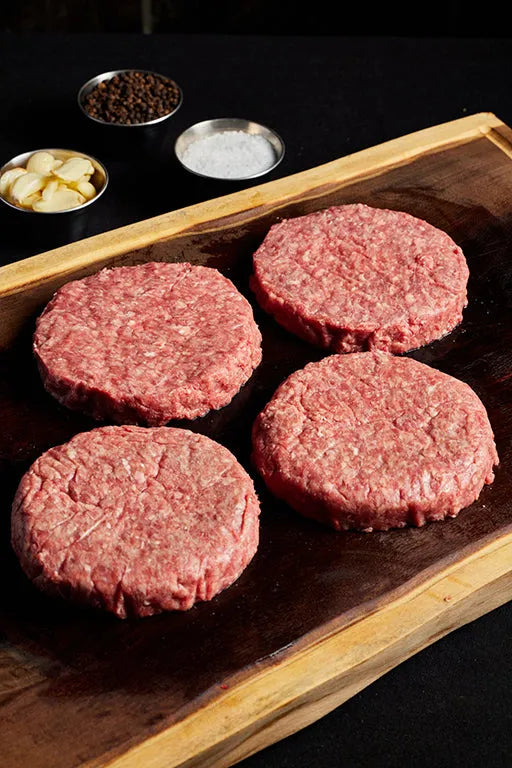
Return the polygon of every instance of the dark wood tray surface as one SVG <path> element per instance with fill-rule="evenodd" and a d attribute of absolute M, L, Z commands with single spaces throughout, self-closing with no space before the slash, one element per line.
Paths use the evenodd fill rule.
<path fill-rule="evenodd" d="M 41 596 L 24 577 L 9 546 L 10 503 L 21 474 L 42 451 L 97 425 L 60 407 L 43 390 L 29 350 L 33 318 L 11 348 L 0 356 L 0 468 L 2 528 L 0 565 L 3 587 L 1 599 L 0 710 L 3 731 L 2 765 L 26 767 L 25 756 L 30 753 L 30 768 L 67 768 L 87 761 L 100 765 L 102 754 L 121 752 L 138 739 L 138 734 L 155 732 L 211 699 L 227 685 L 261 665 L 268 665 L 316 636 L 348 624 L 489 541 L 512 531 L 512 322 L 512 164 L 509 156 L 485 138 L 427 153 L 409 163 L 336 190 L 328 186 L 313 198 L 216 222 L 216 232 L 191 232 L 130 255 L 130 263 L 151 259 L 186 260 L 219 268 L 251 299 L 264 339 L 264 361 L 230 405 L 197 421 L 179 424 L 204 433 L 229 447 L 254 477 L 250 462 L 250 426 L 283 377 L 324 354 L 288 334 L 256 306 L 247 287 L 252 253 L 274 221 L 334 204 L 357 202 L 408 211 L 447 231 L 464 250 L 470 267 L 469 300 L 462 324 L 447 337 L 412 353 L 412 357 L 464 380 L 474 388 L 488 409 L 501 461 L 494 484 L 483 491 L 479 500 L 452 521 L 395 532 L 337 534 L 302 518 L 271 497 L 256 477 L 262 507 L 261 542 L 257 555 L 237 583 L 209 603 L 198 605 L 188 612 L 162 615 L 150 619 L 120 621 Z"/>

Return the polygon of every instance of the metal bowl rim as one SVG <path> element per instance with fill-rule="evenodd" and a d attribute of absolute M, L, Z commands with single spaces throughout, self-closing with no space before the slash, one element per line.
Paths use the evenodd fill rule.
<path fill-rule="evenodd" d="M 94 76 L 84 83 L 83 83 L 78 92 L 77 97 L 78 105 L 83 114 L 89 119 L 101 125 L 125 128 L 147 127 L 162 122 L 175 114 L 182 105 L 183 101 L 183 92 L 181 86 L 173 78 L 154 71 L 134 68 L 107 71 Z M 116 75 L 127 72 L 137 72 L 155 75 L 164 79 L 172 82 L 177 86 L 179 93 L 179 99 L 174 109 L 170 112 L 160 117 L 153 120 L 139 123 L 130 123 L 132 124 L 110 122 L 94 117 L 87 112 L 82 104 L 84 92 L 88 87 L 93 85 L 93 81 L 97 81 L 94 85 L 107 80 L 111 79 Z"/>
<path fill-rule="evenodd" d="M 108 171 L 105 165 L 93 155 L 78 150 L 54 147 L 52 148 L 44 148 L 20 153 L 9 160 L 0 167 L 0 177 L 7 166 L 14 162 L 18 158 L 26 156 L 31 156 L 37 152 L 55 152 L 53 151 L 67 152 L 91 159 L 99 165 L 105 176 L 105 182 L 102 187 L 93 198 L 76 207 L 57 211 L 38 211 L 28 208 L 24 208 L 16 205 L 7 200 L 4 196 L 0 194 L 0 200 L 9 207 L 17 211 L 24 213 L 42 215 L 50 215 L 75 213 L 81 211 L 98 200 L 104 193 L 109 183 L 109 176 Z"/>
<path fill-rule="evenodd" d="M 284 157 L 286 151 L 285 144 L 281 136 L 278 132 L 264 124 L 247 118 L 238 118 L 223 117 L 219 118 L 212 118 L 197 122 L 187 127 L 176 139 L 174 145 L 174 153 L 176 158 L 183 168 L 195 175 L 203 178 L 214 179 L 220 181 L 232 182 L 248 180 L 260 177 L 272 171 L 280 164 Z M 214 176 L 206 174 L 193 170 L 183 162 L 178 153 L 176 148 L 179 141 L 188 131 L 201 126 L 220 121 L 233 121 L 243 123 L 249 123 L 263 129 L 276 138 L 281 148 L 281 151 L 274 164 L 270 166 L 262 171 L 247 176 L 227 177 Z M 223 131 L 219 130 L 212 133 L 212 136 Z"/>

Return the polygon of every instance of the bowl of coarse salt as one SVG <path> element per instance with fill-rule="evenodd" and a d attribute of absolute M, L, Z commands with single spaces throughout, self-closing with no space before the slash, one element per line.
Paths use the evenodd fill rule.
<path fill-rule="evenodd" d="M 283 159 L 285 151 L 284 142 L 278 134 L 267 127 L 249 120 L 233 118 L 219 118 L 199 122 L 186 129 L 175 142 L 175 154 L 178 160 L 185 169 L 197 175 L 209 178 L 229 180 L 242 180 L 256 178 L 273 170 Z"/>

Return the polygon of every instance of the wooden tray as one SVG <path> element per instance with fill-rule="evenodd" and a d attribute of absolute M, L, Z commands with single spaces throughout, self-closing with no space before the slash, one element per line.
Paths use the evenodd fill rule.
<path fill-rule="evenodd" d="M 1 411 L 0 470 L 3 534 L 0 540 L 2 586 L 0 670 L 1 759 L 3 768 L 67 768 L 80 765 L 117 767 L 226 766 L 317 719 L 423 646 L 512 598 L 512 322 L 512 132 L 491 114 L 479 114 L 412 134 L 309 171 L 82 241 L 0 269 L 0 405 Z M 469 302 L 462 325 L 449 336 L 414 353 L 414 357 L 461 378 L 473 386 L 488 408 L 501 460 L 495 483 L 455 520 L 418 529 L 375 534 L 336 534 L 294 514 L 258 485 L 263 507 L 260 551 L 238 582 L 213 601 L 186 612 L 124 622 L 44 598 L 27 582 L 11 552 L 8 539 L 10 503 L 21 474 L 42 451 L 93 425 L 88 419 L 67 412 L 44 393 L 31 357 L 30 340 L 34 317 L 58 285 L 106 266 L 153 260 L 187 260 L 220 268 L 247 294 L 251 254 L 275 220 L 331 205 L 357 201 L 409 211 L 444 229 L 463 247 L 470 265 Z M 188 425 L 223 442 L 249 467 L 249 432 L 252 421 L 283 377 L 323 353 L 292 337 L 256 308 L 256 316 L 264 336 L 264 361 L 254 376 L 228 407 Z"/>

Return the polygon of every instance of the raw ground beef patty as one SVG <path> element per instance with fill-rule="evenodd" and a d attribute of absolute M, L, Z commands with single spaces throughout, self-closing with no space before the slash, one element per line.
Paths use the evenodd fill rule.
<path fill-rule="evenodd" d="M 119 616 L 146 616 L 166 610 L 190 608 L 196 601 L 208 600 L 236 580 L 255 554 L 259 536 L 259 505 L 251 479 L 227 448 L 202 435 L 178 428 L 104 427 L 76 435 L 67 443 L 45 452 L 24 475 L 17 490 L 12 509 L 12 544 L 27 575 L 40 589 L 109 610 Z"/>
<path fill-rule="evenodd" d="M 421 346 L 448 333 L 460 322 L 467 302 L 466 287 L 469 271 L 462 251 L 446 233 L 406 213 L 354 204 L 328 208 L 302 217 L 285 220 L 273 226 L 254 255 L 251 286 L 260 305 L 287 329 L 312 343 L 336 352 L 353 352 L 377 349 L 394 352 L 402 352 Z"/>
<path fill-rule="evenodd" d="M 498 460 L 491 427 L 483 404 L 467 384 L 412 359 L 395 357 L 381 352 L 368 352 L 349 355 L 333 355 L 294 373 L 280 385 L 270 402 L 256 420 L 253 430 L 253 458 L 269 489 L 299 512 L 339 529 L 383 530 L 452 517 L 477 498 L 484 484 L 493 481 L 493 466 Z"/>
<path fill-rule="evenodd" d="M 45 388 L 58 400 L 69 408 L 86 412 L 96 419 L 105 419 L 120 423 L 162 425 L 174 418 L 195 418 L 227 404 L 251 375 L 261 359 L 261 336 L 253 317 L 251 306 L 230 281 L 215 269 L 183 263 L 147 263 L 139 266 L 107 269 L 89 277 L 66 284 L 56 293 L 38 320 L 34 340 L 34 351 Z"/>

